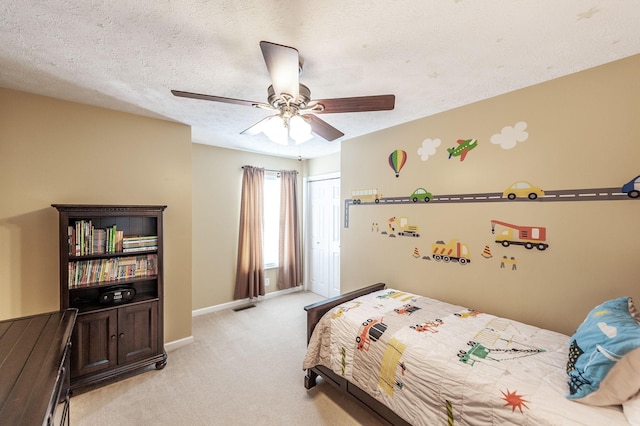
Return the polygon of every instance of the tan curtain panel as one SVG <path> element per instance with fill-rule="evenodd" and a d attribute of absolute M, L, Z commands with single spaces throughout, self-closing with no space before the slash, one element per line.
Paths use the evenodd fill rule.
<path fill-rule="evenodd" d="M 244 165 L 242 187 L 240 221 L 236 280 L 235 284 L 234 299 L 254 298 L 265 294 L 264 272 L 262 247 L 263 243 L 263 227 L 264 169 Z"/>
<path fill-rule="evenodd" d="M 281 187 L 279 252 L 278 285 L 278 289 L 285 289 L 297 286 L 302 284 L 301 240 L 300 233 L 298 203 L 298 198 L 297 171 L 280 171 Z"/>

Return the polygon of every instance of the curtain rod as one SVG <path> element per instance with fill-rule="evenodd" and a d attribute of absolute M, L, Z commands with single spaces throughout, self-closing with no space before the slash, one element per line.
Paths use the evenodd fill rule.
<path fill-rule="evenodd" d="M 285 171 L 287 170 L 280 170 L 270 169 L 264 168 L 265 171 L 274 172 L 278 172 Z M 254 167 L 252 166 L 243 166 L 240 168 L 244 169 L 246 167 Z M 288 170 L 294 172 L 297 174 L 299 172 L 296 170 Z"/>

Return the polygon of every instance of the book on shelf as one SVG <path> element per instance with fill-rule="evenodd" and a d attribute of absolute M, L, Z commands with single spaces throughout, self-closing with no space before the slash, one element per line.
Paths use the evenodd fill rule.
<path fill-rule="evenodd" d="M 93 237 L 92 254 L 104 254 L 106 245 L 106 231 L 100 228 L 96 228 L 93 233 Z"/>
<path fill-rule="evenodd" d="M 118 231 L 116 225 L 113 225 L 113 226 L 106 228 L 106 253 L 115 253 L 116 251 L 116 245 L 117 233 Z"/>
<path fill-rule="evenodd" d="M 94 227 L 91 221 L 79 220 L 72 226 L 68 226 L 68 237 L 69 255 L 78 256 L 82 256 L 99 254 L 103 254 L 107 252 L 108 244 L 107 238 L 109 233 L 116 227 L 114 226 L 109 228 L 111 231 L 104 229 Z"/>
<path fill-rule="evenodd" d="M 157 244 L 153 246 L 135 247 L 123 249 L 123 253 L 131 253 L 145 251 L 153 251 L 158 249 Z"/>
<path fill-rule="evenodd" d="M 127 236 L 123 238 L 122 249 L 125 252 L 145 250 L 157 250 L 158 240 L 158 236 Z"/>
<path fill-rule="evenodd" d="M 153 251 L 158 249 L 158 236 L 125 236 L 123 230 L 119 230 L 116 225 L 109 226 L 105 228 L 95 228 L 90 220 L 77 220 L 73 226 L 68 225 L 68 237 L 69 255 L 76 256 L 98 255 L 103 254 L 126 253 L 132 253 L 144 251 Z"/>
<path fill-rule="evenodd" d="M 69 288 L 87 287 L 113 281 L 128 279 L 149 277 L 157 275 L 157 254 L 147 254 L 145 255 L 129 256 L 101 259 L 95 259 L 69 262 L 68 282 Z"/>

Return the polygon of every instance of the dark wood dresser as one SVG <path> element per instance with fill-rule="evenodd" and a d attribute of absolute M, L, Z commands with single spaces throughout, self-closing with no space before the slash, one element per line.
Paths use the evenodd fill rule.
<path fill-rule="evenodd" d="M 54 425 L 57 420 L 61 423 L 68 422 L 69 394 L 69 347 L 77 313 L 76 308 L 67 310 L 13 319 L 0 322 L 0 425 Z M 61 415 L 55 416 L 60 402 L 64 403 Z"/>

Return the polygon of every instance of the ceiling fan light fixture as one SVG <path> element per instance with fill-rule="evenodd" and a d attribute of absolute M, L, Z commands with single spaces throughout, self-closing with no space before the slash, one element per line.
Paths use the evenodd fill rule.
<path fill-rule="evenodd" d="M 261 124 L 260 131 L 266 135 L 272 142 L 282 145 L 288 145 L 291 138 L 297 146 L 309 140 L 313 137 L 311 126 L 307 119 L 298 114 L 288 117 L 287 113 L 272 116 Z"/>
<path fill-rule="evenodd" d="M 295 115 L 290 118 L 289 123 L 289 136 L 294 140 L 296 145 L 301 144 L 309 140 L 313 137 L 312 132 L 311 126 L 303 116 L 299 115 Z"/>
<path fill-rule="evenodd" d="M 287 124 L 284 118 L 279 115 L 275 115 L 265 122 L 262 131 L 272 142 L 282 145 L 288 145 L 288 140 L 289 138 Z"/>

